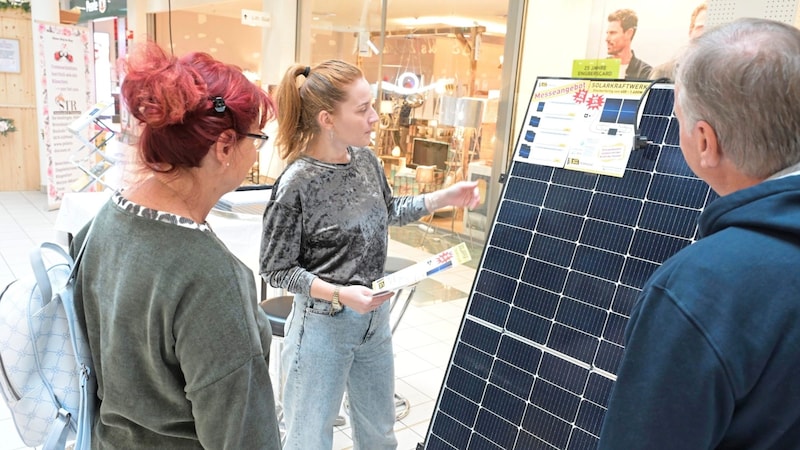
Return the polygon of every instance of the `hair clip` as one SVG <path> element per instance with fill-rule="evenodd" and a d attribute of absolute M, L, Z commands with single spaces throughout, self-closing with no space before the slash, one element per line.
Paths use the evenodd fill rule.
<path fill-rule="evenodd" d="M 311 69 L 310 66 L 306 66 L 303 72 L 304 77 L 308 78 Z"/>
<path fill-rule="evenodd" d="M 213 103 L 214 110 L 218 113 L 224 113 L 226 109 L 226 105 L 224 100 L 221 96 L 217 96 L 212 98 L 211 99 Z"/>

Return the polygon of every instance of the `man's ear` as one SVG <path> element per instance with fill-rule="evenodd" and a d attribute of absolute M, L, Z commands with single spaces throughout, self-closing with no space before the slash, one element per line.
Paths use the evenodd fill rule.
<path fill-rule="evenodd" d="M 697 145 L 701 166 L 705 168 L 710 168 L 717 167 L 720 163 L 723 157 L 722 149 L 719 146 L 719 142 L 717 138 L 716 133 L 712 126 L 704 120 L 699 120 L 695 126 L 695 132 L 693 138 L 697 140 Z"/>

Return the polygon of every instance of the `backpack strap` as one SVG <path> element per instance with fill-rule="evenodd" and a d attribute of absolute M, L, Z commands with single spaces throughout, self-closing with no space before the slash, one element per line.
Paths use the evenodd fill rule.
<path fill-rule="evenodd" d="M 71 343 L 75 356 L 77 366 L 80 370 L 80 385 L 81 393 L 77 418 L 72 418 L 70 413 L 63 408 L 59 408 L 50 432 L 42 448 L 44 450 L 65 448 L 70 429 L 70 423 L 74 424 L 76 432 L 75 450 L 89 450 L 91 440 L 91 430 L 96 404 L 97 383 L 86 333 L 77 317 L 74 301 L 74 289 L 78 268 L 94 225 L 93 219 L 75 260 L 59 245 L 46 242 L 31 251 L 30 258 L 37 284 L 43 299 L 48 302 L 53 300 L 53 291 L 42 256 L 42 250 L 48 249 L 58 254 L 71 265 L 71 271 L 64 287 L 57 295 L 63 306 L 67 319 Z M 54 393 L 50 391 L 51 396 L 57 405 Z M 49 383 L 45 383 L 49 390 Z"/>

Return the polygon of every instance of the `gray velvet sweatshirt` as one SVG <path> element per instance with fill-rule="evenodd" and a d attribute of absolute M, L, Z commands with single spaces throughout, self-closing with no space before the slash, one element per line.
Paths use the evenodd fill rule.
<path fill-rule="evenodd" d="M 286 289 L 290 292 L 308 295 L 314 277 L 339 285 L 362 285 L 370 287 L 372 282 L 382 276 L 387 255 L 388 225 L 401 225 L 417 220 L 427 214 L 422 195 L 393 197 L 379 160 L 369 148 L 350 148 L 351 160 L 345 164 L 330 164 L 304 156 L 290 163 L 276 182 L 264 214 L 260 262 L 262 275 L 272 286 Z"/>

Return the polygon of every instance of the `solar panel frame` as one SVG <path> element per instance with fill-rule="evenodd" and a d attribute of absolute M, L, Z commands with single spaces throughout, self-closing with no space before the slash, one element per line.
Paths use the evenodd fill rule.
<path fill-rule="evenodd" d="M 631 115 L 639 117 L 639 132 L 650 139 L 646 148 L 632 151 L 622 178 L 523 162 L 534 150 L 546 102 L 534 102 L 536 90 L 545 80 L 550 85 L 564 78 L 539 77 L 531 95 L 525 125 L 520 132 L 504 186 L 469 297 L 426 438 L 419 448 L 434 450 L 509 448 L 532 449 L 596 449 L 602 421 L 624 348 L 624 331 L 634 302 L 646 280 L 664 260 L 696 239 L 696 220 L 703 208 L 717 197 L 710 188 L 690 171 L 682 156 L 678 140 L 678 123 L 673 111 L 674 93 L 672 84 L 653 84 L 642 107 L 628 100 L 610 103 L 600 116 L 629 124 Z"/>

